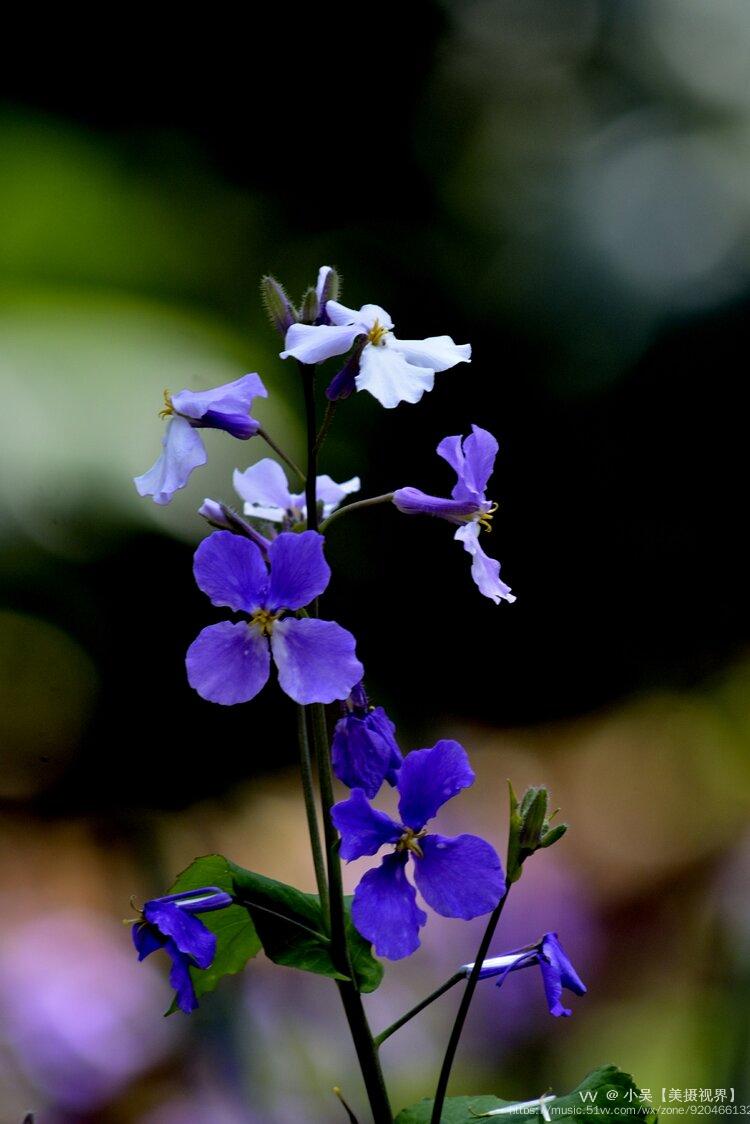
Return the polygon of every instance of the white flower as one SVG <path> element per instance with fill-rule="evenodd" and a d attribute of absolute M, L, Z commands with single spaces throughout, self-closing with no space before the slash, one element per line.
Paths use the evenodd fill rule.
<path fill-rule="evenodd" d="M 326 310 L 330 325 L 294 324 L 288 329 L 281 358 L 293 357 L 305 364 L 316 364 L 349 351 L 358 340 L 363 340 L 357 372 L 352 379 L 357 390 L 368 390 L 385 408 L 393 408 L 403 401 L 415 403 L 434 386 L 434 375 L 459 363 L 470 361 L 471 349 L 470 344 L 456 345 L 450 336 L 430 337 L 424 340 L 399 340 L 392 333 L 393 323 L 387 312 L 379 306 L 368 303 L 356 311 L 331 300 L 327 302 Z"/>
<path fill-rule="evenodd" d="M 233 479 L 234 488 L 244 501 L 244 514 L 274 523 L 282 523 L 288 520 L 298 522 L 306 519 L 305 492 L 295 494 L 290 492 L 285 473 L 281 466 L 270 458 L 265 458 L 242 472 L 235 469 Z M 341 503 L 347 496 L 360 490 L 360 480 L 357 476 L 339 485 L 327 475 L 317 476 L 317 497 L 323 504 L 323 515 L 326 519 Z"/>

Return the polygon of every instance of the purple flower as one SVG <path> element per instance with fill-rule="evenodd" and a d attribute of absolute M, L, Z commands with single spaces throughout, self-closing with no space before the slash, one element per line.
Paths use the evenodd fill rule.
<path fill-rule="evenodd" d="M 541 972 L 549 1011 L 554 1016 L 570 1016 L 573 1012 L 562 1005 L 561 998 L 563 987 L 580 996 L 585 994 L 587 990 L 571 963 L 560 943 L 556 932 L 547 932 L 537 944 L 513 951 L 498 957 L 485 959 L 479 974 L 480 979 L 498 976 L 497 986 L 501 985 L 511 971 L 538 964 Z M 471 974 L 474 964 L 466 964 L 462 968 L 467 977 Z"/>
<path fill-rule="evenodd" d="M 406 861 L 411 855 L 414 879 L 424 900 L 441 916 L 468 919 L 490 912 L 497 905 L 506 887 L 501 861 L 492 846 L 473 834 L 450 837 L 426 833 L 425 825 L 445 802 L 473 783 L 475 778 L 464 749 L 455 741 L 442 739 L 432 748 L 413 751 L 405 757 L 397 779 L 400 822 L 371 807 L 362 788 L 354 788 L 349 799 L 334 806 L 331 816 L 341 836 L 341 856 L 347 860 L 375 854 L 383 845 L 394 844 L 394 851 L 384 857 L 379 867 L 366 872 L 355 892 L 351 914 L 357 930 L 374 945 L 378 954 L 394 960 L 408 956 L 419 947 L 419 930 L 428 917 L 416 904 L 416 891 L 406 877 Z"/>
<path fill-rule="evenodd" d="M 325 307 L 328 323 L 291 325 L 287 332 L 281 358 L 293 357 L 305 364 L 316 364 L 347 352 L 356 345 L 354 354 L 327 390 L 329 398 L 347 397 L 353 390 L 367 390 L 387 408 L 393 408 L 403 401 L 415 403 L 434 386 L 434 375 L 462 362 L 470 362 L 471 345 L 456 345 L 450 336 L 429 337 L 423 340 L 399 340 L 392 333 L 393 323 L 387 312 L 379 306 L 368 303 L 356 311 L 330 299 Z"/>
<path fill-rule="evenodd" d="M 382 707 L 371 708 L 363 686 L 360 682 L 343 705 L 344 713 L 335 727 L 332 744 L 332 764 L 335 775 L 350 788 L 361 788 L 369 798 L 375 797 L 385 779 L 394 786 L 403 759 L 395 738 L 395 727 Z"/>
<path fill-rule="evenodd" d="M 170 418 L 162 442 L 163 451 L 151 469 L 133 480 L 140 496 L 152 495 L 157 504 L 164 505 L 170 502 L 174 492 L 184 487 L 194 469 L 206 463 L 207 457 L 202 439 L 196 430 L 202 428 L 220 429 L 239 439 L 247 439 L 257 433 L 260 427 L 259 423 L 249 415 L 254 397 L 267 397 L 267 392 L 259 376 L 253 372 L 231 383 L 205 391 L 197 392 L 186 389 L 171 397 L 165 390 L 165 407 L 160 416 Z"/>
<path fill-rule="evenodd" d="M 323 554 L 324 537 L 313 531 L 280 534 L 268 547 L 267 555 L 270 572 L 260 548 L 248 539 L 228 531 L 217 531 L 202 542 L 194 557 L 194 574 L 199 588 L 209 596 L 213 604 L 247 614 L 251 620 L 234 623 L 226 621 L 204 628 L 188 650 L 186 661 L 189 682 L 203 698 L 226 706 L 251 700 L 268 681 L 272 654 L 283 691 L 300 704 L 344 700 L 363 675 L 363 667 L 356 657 L 354 637 L 336 623 L 307 617 L 283 616 L 302 609 L 322 593 L 329 583 L 330 571 Z"/>
<path fill-rule="evenodd" d="M 456 471 L 457 481 L 449 498 L 431 496 L 413 487 L 400 488 L 394 493 L 393 502 L 402 513 L 409 514 L 426 514 L 440 517 L 458 525 L 454 538 L 463 543 L 464 548 L 472 557 L 472 577 L 480 592 L 498 604 L 501 599 L 513 603 L 516 599 L 508 585 L 500 579 L 500 562 L 486 555 L 480 545 L 479 536 L 482 529 L 491 530 L 491 520 L 498 505 L 486 500 L 485 487 L 492 472 L 499 445 L 491 433 L 472 424 L 472 433 L 464 439 L 457 435 L 444 438 L 435 451 Z"/>
<path fill-rule="evenodd" d="M 223 908 L 232 902 L 231 895 L 214 886 L 210 886 L 152 900 L 146 903 L 142 912 L 143 920 L 134 924 L 132 931 L 133 942 L 141 960 L 163 947 L 172 960 L 170 983 L 176 992 L 177 1004 L 183 1012 L 190 1013 L 198 1004 L 189 970 L 191 965 L 204 970 L 210 966 L 215 956 L 217 937 L 194 914 Z"/>
<path fill-rule="evenodd" d="M 287 528 L 306 519 L 307 513 L 304 493 L 291 493 L 284 470 L 278 463 L 269 458 L 265 458 L 241 472 L 235 469 L 233 477 L 233 485 L 238 494 L 244 501 L 245 514 L 264 521 L 281 524 Z M 316 478 L 316 494 L 323 507 L 323 517 L 327 518 L 341 503 L 346 497 L 360 490 L 360 478 L 356 477 L 338 485 L 327 474 Z"/>

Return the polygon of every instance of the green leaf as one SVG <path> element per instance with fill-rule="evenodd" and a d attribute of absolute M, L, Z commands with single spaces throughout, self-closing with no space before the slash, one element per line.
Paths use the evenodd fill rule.
<path fill-rule="evenodd" d="M 627 1119 L 634 1119 L 643 1124 L 653 1124 L 657 1116 L 648 1104 L 641 1103 L 638 1089 L 631 1076 L 611 1064 L 591 1072 L 576 1089 L 546 1103 L 553 1121 L 580 1124 L 581 1117 L 610 1122 L 624 1114 L 613 1111 L 628 1105 Z M 507 1108 L 519 1102 L 505 1101 L 490 1095 L 479 1095 L 447 1098 L 441 1116 L 441 1124 L 476 1124 L 477 1117 L 500 1108 Z M 426 1099 L 398 1113 L 395 1124 L 430 1124 L 433 1101 Z M 528 1108 L 483 1118 L 490 1122 L 494 1120 L 500 1124 L 518 1124 L 523 1120 L 535 1124 L 542 1119 L 541 1113 L 534 1114 Z"/>
<path fill-rule="evenodd" d="M 243 969 L 248 960 L 253 958 L 261 948 L 261 943 L 252 921 L 245 909 L 237 904 L 199 915 L 200 921 L 217 936 L 217 951 L 212 965 L 207 969 L 189 968 L 198 998 L 214 990 L 222 977 L 236 973 Z M 233 893 L 233 865 L 221 855 L 208 855 L 197 859 L 179 875 L 168 893 L 178 893 L 211 885 Z M 176 1008 L 174 1001 L 167 1014 L 171 1014 Z"/>
<path fill-rule="evenodd" d="M 383 964 L 374 957 L 371 944 L 363 937 L 359 933 L 354 926 L 351 917 L 351 904 L 354 896 L 346 896 L 344 900 L 346 911 L 346 932 L 349 954 L 355 979 L 359 990 L 364 993 L 370 993 L 377 989 L 382 981 L 384 973 Z"/>

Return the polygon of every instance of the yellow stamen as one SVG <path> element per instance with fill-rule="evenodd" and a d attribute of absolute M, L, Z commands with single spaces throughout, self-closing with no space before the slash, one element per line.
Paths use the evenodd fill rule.
<path fill-rule="evenodd" d="M 492 503 L 490 509 L 486 512 L 479 514 L 476 518 L 476 520 L 485 531 L 492 532 L 492 519 L 499 506 L 497 503 Z"/>
<path fill-rule="evenodd" d="M 264 636 L 270 636 L 275 622 L 281 614 L 272 612 L 266 609 L 258 609 L 252 615 L 250 619 L 250 624 L 258 627 Z"/>
<path fill-rule="evenodd" d="M 423 858 L 423 852 L 418 840 L 425 836 L 427 830 L 424 828 L 417 832 L 407 828 L 397 844 L 396 847 L 396 852 L 411 851 L 419 858 Z"/>
<path fill-rule="evenodd" d="M 389 330 L 380 324 L 379 320 L 377 318 L 367 334 L 367 341 L 375 346 L 384 346 L 383 341 Z"/>
<path fill-rule="evenodd" d="M 164 419 L 174 414 L 174 410 L 169 390 L 165 388 L 163 392 L 164 404 L 164 408 L 159 413 L 159 417 Z"/>

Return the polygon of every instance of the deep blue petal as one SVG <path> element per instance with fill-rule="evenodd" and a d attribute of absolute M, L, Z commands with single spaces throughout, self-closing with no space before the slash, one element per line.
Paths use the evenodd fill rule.
<path fill-rule="evenodd" d="M 490 912 L 496 907 L 505 890 L 505 878 L 499 857 L 490 844 L 475 835 L 462 835 L 451 838 L 438 835 L 428 835 L 419 841 L 424 857 L 414 856 L 414 878 L 421 895 L 434 910 L 443 916 L 468 920 Z"/>
<path fill-rule="evenodd" d="M 367 872 L 358 885 L 352 905 L 352 918 L 357 931 L 374 945 L 377 954 L 393 960 L 408 956 L 419 947 L 419 929 L 427 922 L 426 914 L 416 905 L 416 894 L 405 874 L 406 854 L 393 853 L 386 856 L 378 867 Z"/>
<path fill-rule="evenodd" d="M 337 803 L 331 810 L 331 818 L 341 837 L 340 855 L 348 861 L 367 855 L 374 855 L 385 843 L 397 843 L 403 833 L 402 828 L 384 813 L 372 808 L 361 788 L 354 788 L 348 800 Z"/>
<path fill-rule="evenodd" d="M 174 902 L 165 902 L 157 899 L 146 903 L 143 910 L 144 918 L 153 925 L 166 937 L 171 939 L 179 951 L 191 957 L 200 968 L 207 968 L 213 960 L 216 948 L 216 936 L 194 915 L 182 909 Z"/>
<path fill-rule="evenodd" d="M 401 764 L 402 757 L 395 740 L 395 727 L 381 707 L 365 714 L 349 713 L 340 719 L 335 728 L 332 745 L 332 762 L 335 775 L 350 788 L 361 787 L 370 799 L 376 795 L 385 779 L 394 776 Z"/>
<path fill-rule="evenodd" d="M 441 740 L 433 747 L 414 751 L 406 755 L 397 782 L 400 795 L 399 811 L 403 822 L 415 830 L 420 830 L 436 813 L 441 806 L 463 789 L 474 783 L 475 775 L 469 764 L 467 754 L 460 744 L 452 740 Z"/>
<path fill-rule="evenodd" d="M 198 1003 L 193 983 L 190 974 L 191 960 L 180 951 L 172 940 L 166 942 L 165 948 L 172 960 L 172 966 L 169 977 L 170 983 L 176 993 L 177 1005 L 184 1013 L 188 1014 L 198 1007 Z"/>
<path fill-rule="evenodd" d="M 551 964 L 555 966 L 560 975 L 562 986 L 578 995 L 584 995 L 587 990 L 570 961 L 559 940 L 556 932 L 549 932 L 544 935 L 541 944 L 541 953 Z"/>
<path fill-rule="evenodd" d="M 153 926 L 141 921 L 133 925 L 131 932 L 134 946 L 138 952 L 140 961 L 165 945 L 166 939 Z"/>

